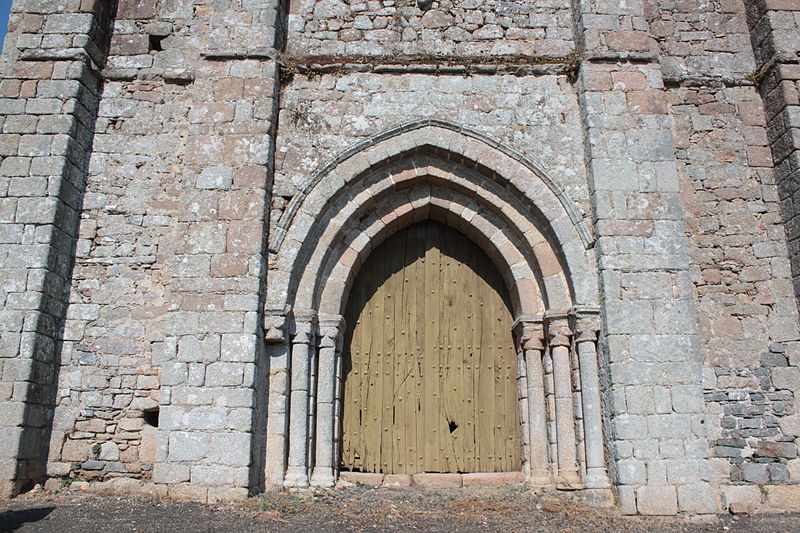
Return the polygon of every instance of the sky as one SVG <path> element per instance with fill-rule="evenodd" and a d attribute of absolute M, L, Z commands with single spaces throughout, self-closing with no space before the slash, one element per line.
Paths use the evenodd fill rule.
<path fill-rule="evenodd" d="M 8 18 L 9 13 L 11 8 L 11 0 L 0 0 L 0 44 L 5 36 L 7 30 Z"/>

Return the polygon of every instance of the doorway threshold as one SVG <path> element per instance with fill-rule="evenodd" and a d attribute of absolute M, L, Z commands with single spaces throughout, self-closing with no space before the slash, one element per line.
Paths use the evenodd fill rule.
<path fill-rule="evenodd" d="M 339 481 L 342 485 L 349 483 L 373 487 L 393 487 L 416 486 L 426 488 L 456 488 L 474 486 L 491 486 L 520 484 L 525 481 L 522 473 L 518 471 L 512 472 L 464 473 L 428 473 L 406 474 L 389 474 L 342 471 L 339 475 Z"/>

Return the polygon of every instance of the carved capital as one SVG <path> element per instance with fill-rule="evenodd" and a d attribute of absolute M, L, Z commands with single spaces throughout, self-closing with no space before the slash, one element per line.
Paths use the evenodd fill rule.
<path fill-rule="evenodd" d="M 541 317 L 533 316 L 523 316 L 516 319 L 513 325 L 514 336 L 521 350 L 544 350 L 544 329 Z"/>
<path fill-rule="evenodd" d="M 573 333 L 569 327 L 568 317 L 566 313 L 548 313 L 547 317 L 548 327 L 548 342 L 551 347 L 560 346 L 570 346 L 570 338 Z"/>
<path fill-rule="evenodd" d="M 345 321 L 343 317 L 339 315 L 320 315 L 319 320 L 320 347 L 336 348 L 339 339 L 342 335 L 345 325 Z"/>
<path fill-rule="evenodd" d="M 542 351 L 545 349 L 544 338 L 544 330 L 543 325 L 539 324 L 535 326 L 525 328 L 522 338 L 522 346 L 524 350 L 533 350 Z"/>
<path fill-rule="evenodd" d="M 287 306 L 277 308 L 266 308 L 264 314 L 264 321 L 265 341 L 268 343 L 280 343 L 285 341 L 287 336 L 287 319 L 292 310 Z"/>
<path fill-rule="evenodd" d="M 598 337 L 598 333 L 600 329 L 600 318 L 599 309 L 584 307 L 577 307 L 572 311 L 575 318 L 576 336 L 576 342 L 596 341 Z"/>
<path fill-rule="evenodd" d="M 311 343 L 314 333 L 314 324 L 316 316 L 316 312 L 309 310 L 301 311 L 295 310 L 294 319 L 294 323 L 292 343 L 295 344 L 307 344 Z"/>

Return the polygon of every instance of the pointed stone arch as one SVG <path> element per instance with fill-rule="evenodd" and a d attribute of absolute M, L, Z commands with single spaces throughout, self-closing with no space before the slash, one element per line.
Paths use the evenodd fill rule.
<path fill-rule="evenodd" d="M 308 186 L 294 198 L 272 232 L 266 338 L 274 340 L 275 359 L 287 362 L 282 385 L 270 385 L 290 401 L 288 412 L 270 412 L 272 421 L 289 415 L 288 435 L 268 436 L 268 447 L 286 457 L 286 470 L 269 477 L 288 486 L 330 485 L 336 477 L 337 416 L 341 374 L 341 336 L 348 291 L 370 251 L 400 229 L 420 220 L 435 219 L 460 231 L 486 251 L 503 278 L 511 296 L 517 325 L 515 331 L 526 395 L 519 398 L 523 414 L 524 467 L 530 479 L 538 484 L 558 483 L 572 487 L 583 483 L 607 485 L 604 462 L 589 476 L 584 443 L 576 441 L 574 404 L 582 404 L 570 387 L 569 349 L 575 338 L 569 328 L 580 320 L 582 331 L 591 331 L 591 343 L 596 329 L 597 282 L 590 237 L 575 206 L 537 166 L 519 154 L 479 134 L 441 121 L 424 121 L 401 126 L 348 150 L 317 172 Z M 544 384 L 548 378 L 561 397 L 545 399 Z M 547 427 L 547 410 L 556 411 L 558 430 Z M 599 413 L 592 414 L 593 424 L 600 424 Z M 596 362 L 586 371 L 597 375 Z M 596 401 L 587 402 L 599 409 L 599 391 Z M 548 350 L 546 338 L 557 342 Z M 545 322 L 551 333 L 545 336 Z"/>
<path fill-rule="evenodd" d="M 424 120 L 403 125 L 378 135 L 345 151 L 316 172 L 309 183 L 292 200 L 271 233 L 270 250 L 275 256 L 275 270 L 270 274 L 269 308 L 281 307 L 293 299 L 291 291 L 294 287 L 289 278 L 301 271 L 293 266 L 300 264 L 314 246 L 314 233 L 322 230 L 331 205 L 343 205 L 358 194 L 372 196 L 381 187 L 373 182 L 387 177 L 391 165 L 417 154 L 426 153 L 435 155 L 461 171 L 472 170 L 473 176 L 480 176 L 487 193 L 492 188 L 501 189 L 515 202 L 517 211 L 524 214 L 539 230 L 557 254 L 567 277 L 576 304 L 595 306 L 597 302 L 597 281 L 594 275 L 593 255 L 585 253 L 594 245 L 586 222 L 574 204 L 545 172 L 529 158 L 479 133 L 440 120 Z"/>

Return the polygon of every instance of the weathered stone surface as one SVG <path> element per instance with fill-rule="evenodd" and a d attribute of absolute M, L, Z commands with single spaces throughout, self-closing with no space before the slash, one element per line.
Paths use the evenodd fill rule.
<path fill-rule="evenodd" d="M 797 509 L 800 504 L 800 487 L 796 485 L 787 485 L 783 486 L 772 486 L 767 489 L 767 506 L 779 510 L 790 510 Z"/>
<path fill-rule="evenodd" d="M 410 486 L 412 483 L 412 479 L 410 475 L 404 474 L 386 474 L 383 479 L 382 486 L 387 487 L 399 487 Z"/>
<path fill-rule="evenodd" d="M 462 486 L 462 476 L 459 474 L 444 474 L 423 473 L 412 475 L 412 484 L 428 488 L 457 488 Z"/>
<path fill-rule="evenodd" d="M 674 486 L 667 486 L 649 485 L 641 487 L 636 490 L 636 499 L 638 512 L 644 515 L 673 515 L 677 513 L 678 509 L 677 493 Z"/>
<path fill-rule="evenodd" d="M 503 472 L 501 473 L 470 473 L 462 474 L 462 486 L 487 486 L 513 484 L 523 482 L 524 478 L 520 472 Z"/>
<path fill-rule="evenodd" d="M 341 472 L 340 475 L 341 479 L 355 484 L 359 484 L 372 487 L 377 487 L 382 485 L 384 481 L 384 475 L 375 473 L 349 472 Z"/>
<path fill-rule="evenodd" d="M 796 299 L 800 291 L 800 227 L 796 205 L 799 72 L 784 58 L 796 56 L 798 22 L 773 1 L 754 11 L 726 2 L 704 5 L 660 1 L 624 4 L 440 1 L 426 9 L 392 2 L 298 2 L 287 15 L 278 2 L 121 2 L 115 15 L 60 0 L 19 5 L 6 46 L 7 74 L 0 84 L 0 330 L 0 487 L 10 493 L 50 472 L 102 480 L 122 475 L 169 485 L 172 496 L 221 502 L 245 495 L 247 485 L 282 484 L 289 447 L 308 460 L 309 429 L 336 411 L 329 402 L 320 408 L 306 400 L 331 389 L 334 379 L 318 382 L 320 331 L 309 331 L 310 374 L 299 376 L 289 350 L 296 316 L 308 312 L 316 325 L 343 311 L 340 300 L 372 247 L 399 226 L 433 216 L 464 232 L 485 248 L 506 282 L 514 317 L 597 307 L 601 373 L 609 380 L 604 449 L 613 449 L 620 504 L 626 514 L 712 513 L 720 486 L 723 507 L 755 510 L 752 488 L 797 481 L 797 391 L 800 387 L 800 345 Z M 546 351 L 541 383 L 527 383 L 552 404 L 555 382 L 581 392 L 577 428 L 589 428 L 585 366 L 573 360 L 582 330 L 568 336 L 570 379 L 556 380 Z M 563 461 L 585 451 L 557 449 L 574 430 L 555 438 L 554 430 L 575 427 L 561 401 L 561 421 L 545 413 L 540 436 Z M 36 457 L 53 411 L 51 458 Z M 768 489 L 771 509 L 794 500 L 791 491 Z M 298 404 L 308 405 L 311 420 L 289 420 Z M 454 484 L 454 477 L 422 477 L 423 482 Z M 403 484 L 411 478 L 386 475 L 381 482 Z M 464 485 L 482 479 L 478 473 L 458 477 Z M 284 42 L 287 49 L 282 66 L 273 60 Z M 573 71 L 575 50 L 588 59 Z M 413 130 L 409 122 L 444 121 Z M 773 65 L 758 84 L 750 76 Z"/>

